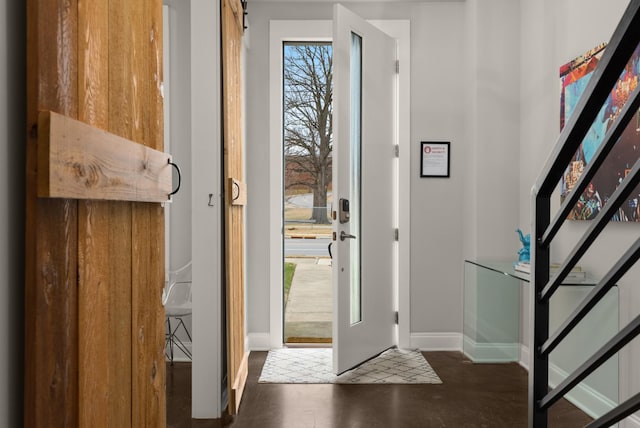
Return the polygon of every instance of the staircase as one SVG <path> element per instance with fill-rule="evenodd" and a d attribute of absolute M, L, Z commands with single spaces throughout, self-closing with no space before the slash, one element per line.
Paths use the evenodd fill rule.
<path fill-rule="evenodd" d="M 601 59 L 571 117 L 567 122 L 552 153 L 544 167 L 532 191 L 533 213 L 532 267 L 533 301 L 532 311 L 534 331 L 529 377 L 529 428 L 546 428 L 548 423 L 548 408 L 620 350 L 640 333 L 640 315 L 624 327 L 553 390 L 549 390 L 549 355 L 640 258 L 640 239 L 635 241 L 555 332 L 549 333 L 549 302 L 553 294 L 622 206 L 627 203 L 631 194 L 640 182 L 640 160 L 633 166 L 562 263 L 558 273 L 550 278 L 550 247 L 559 230 L 631 120 L 640 108 L 639 85 L 630 96 L 624 107 L 609 127 L 603 141 L 559 209 L 551 220 L 551 197 L 561 178 L 612 90 L 640 41 L 640 0 L 631 0 Z M 608 427 L 624 419 L 640 409 L 640 393 L 638 393 L 591 423 L 588 427 Z"/>

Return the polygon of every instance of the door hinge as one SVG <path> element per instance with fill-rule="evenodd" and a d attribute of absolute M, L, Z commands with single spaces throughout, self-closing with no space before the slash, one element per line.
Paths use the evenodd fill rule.
<path fill-rule="evenodd" d="M 399 157 L 399 144 L 396 144 L 394 148 L 395 157 Z"/>
<path fill-rule="evenodd" d="M 394 237 L 395 241 L 399 241 L 399 229 L 397 228 L 395 228 L 394 233 Z"/>
<path fill-rule="evenodd" d="M 396 60 L 395 69 L 396 67 L 396 74 L 399 74 L 400 65 L 399 64 L 399 60 Z"/>
<path fill-rule="evenodd" d="M 399 312 L 397 311 L 395 311 L 394 316 L 394 321 L 397 326 L 399 323 Z"/>

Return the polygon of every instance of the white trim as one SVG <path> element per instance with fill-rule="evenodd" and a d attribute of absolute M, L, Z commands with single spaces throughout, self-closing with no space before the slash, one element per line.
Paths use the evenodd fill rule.
<path fill-rule="evenodd" d="M 394 38 L 398 40 L 399 75 L 398 82 L 398 110 L 397 114 L 399 154 L 398 177 L 398 225 L 399 231 L 398 264 L 398 279 L 397 306 L 399 315 L 398 330 L 398 348 L 408 348 L 411 342 L 410 331 L 410 288 L 411 280 L 410 276 L 411 268 L 410 262 L 411 234 L 410 210 L 411 156 L 410 123 L 410 71 L 411 63 L 410 40 L 410 20 L 373 20 L 369 22 Z"/>
<path fill-rule="evenodd" d="M 621 422 L 621 427 L 624 428 L 640 428 L 640 417 L 639 417 L 634 414 L 627 418 Z"/>
<path fill-rule="evenodd" d="M 270 197 L 269 216 L 270 233 L 269 238 L 270 253 L 269 258 L 270 276 L 270 348 L 281 348 L 283 343 L 282 272 L 283 239 L 282 228 L 282 155 L 283 151 L 282 132 L 282 72 L 281 65 L 283 61 L 282 54 L 282 42 L 290 40 L 305 41 L 331 40 L 332 25 L 330 21 L 285 21 L 271 20 L 270 25 L 269 60 L 270 64 L 269 82 L 270 86 L 270 113 L 269 190 Z"/>
<path fill-rule="evenodd" d="M 306 41 L 331 40 L 332 30 L 332 20 L 270 20 L 269 60 L 270 110 L 269 192 L 270 196 L 269 217 L 269 244 L 270 322 L 269 328 L 271 349 L 282 347 L 282 256 L 283 252 L 282 217 L 282 95 L 281 65 L 282 61 L 282 42 L 289 40 Z M 409 347 L 411 342 L 410 335 L 410 183 L 410 73 L 410 20 L 387 20 L 371 22 L 399 41 L 400 72 L 399 77 L 399 142 L 400 150 L 399 169 L 400 173 L 399 184 L 401 191 L 399 197 L 399 227 L 400 231 L 399 252 L 399 277 L 398 306 L 399 310 L 398 343 L 399 347 Z"/>
<path fill-rule="evenodd" d="M 529 370 L 529 366 L 530 356 L 529 349 L 527 346 L 520 344 L 519 357 L 519 362 L 518 360 L 519 365 L 523 367 L 524 369 L 528 371 Z"/>
<path fill-rule="evenodd" d="M 452 333 L 410 333 L 410 340 L 409 349 L 417 349 L 421 351 L 462 351 L 462 334 L 460 333 L 450 332 Z"/>
<path fill-rule="evenodd" d="M 577 385 L 565 398 L 592 418 L 596 418 L 615 407 L 616 403 L 610 399 L 587 385 L 584 382 Z M 554 388 L 567 377 L 568 373 L 551 363 L 549 365 L 549 387 Z M 530 354 L 528 346 L 520 344 L 520 357 L 519 364 L 528 371 Z M 624 421 L 623 427 L 634 428 L 640 428 L 640 418 L 634 415 Z"/>
<path fill-rule="evenodd" d="M 618 405 L 615 402 L 584 383 L 582 382 L 565 395 L 566 399 L 584 412 L 590 417 L 595 418 L 606 413 Z M 560 384 L 569 374 L 556 365 L 551 363 L 549 365 L 549 387 L 554 388 Z"/>
<path fill-rule="evenodd" d="M 462 340 L 464 341 L 463 352 L 469 359 L 475 363 L 502 363 L 518 361 L 519 353 L 519 343 L 478 343 L 465 335 Z"/>
<path fill-rule="evenodd" d="M 269 333 L 249 333 L 247 336 L 247 344 L 246 348 L 250 351 L 267 351 L 274 348 L 272 346 L 271 337 Z"/>
<path fill-rule="evenodd" d="M 222 297 L 221 260 L 223 236 L 221 238 L 221 186 L 219 172 L 221 147 L 219 137 L 221 133 L 220 16 L 219 5 L 209 0 L 191 0 L 190 4 L 191 94 L 192 188 L 192 291 L 193 297 L 192 340 L 196 345 L 193 350 L 192 375 L 192 418 L 220 418 L 223 408 L 221 388 L 223 370 L 222 366 L 223 340 L 221 316 L 224 301 Z M 208 205 L 208 194 L 215 195 L 213 208 Z"/>

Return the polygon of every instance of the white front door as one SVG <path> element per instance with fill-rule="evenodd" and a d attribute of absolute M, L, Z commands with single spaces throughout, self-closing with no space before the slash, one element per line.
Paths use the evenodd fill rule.
<path fill-rule="evenodd" d="M 333 266 L 334 299 L 333 348 L 334 373 L 341 373 L 373 357 L 396 343 L 394 283 L 396 277 L 394 273 L 396 210 L 395 198 L 396 176 L 394 163 L 396 138 L 396 41 L 342 6 L 337 4 L 334 8 L 334 113 L 333 206 L 338 218 L 334 221 L 335 256 Z"/>

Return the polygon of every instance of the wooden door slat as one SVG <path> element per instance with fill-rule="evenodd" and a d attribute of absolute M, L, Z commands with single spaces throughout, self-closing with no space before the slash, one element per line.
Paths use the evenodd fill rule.
<path fill-rule="evenodd" d="M 153 281 L 149 283 L 148 294 L 152 322 L 151 327 L 155 335 L 153 345 L 149 348 L 149 353 L 152 363 L 151 390 L 155 405 L 152 421 L 156 426 L 162 427 L 166 426 L 166 398 L 165 394 L 166 386 L 165 343 L 165 315 L 162 303 L 162 293 L 164 285 L 166 267 L 165 262 L 165 227 L 164 210 L 158 203 L 145 208 L 150 209 L 152 235 L 150 241 L 152 249 L 152 263 Z M 147 73 L 149 77 L 146 82 L 148 86 L 147 103 L 149 107 L 149 147 L 160 151 L 164 151 L 163 66 L 163 18 L 162 1 L 147 0 L 147 11 L 149 42 L 149 61 L 147 65 Z"/>
<path fill-rule="evenodd" d="M 78 311 L 78 328 L 79 426 L 99 426 L 109 419 L 109 375 L 110 360 L 108 359 L 110 346 L 109 339 L 109 311 L 110 305 L 109 248 L 104 246 L 104 241 L 108 242 L 109 226 L 109 208 L 107 202 L 87 201 L 80 201 L 78 205 L 78 252 L 79 256 Z"/>
<path fill-rule="evenodd" d="M 161 302 L 161 292 L 164 282 L 164 222 L 163 211 L 159 205 L 134 204 L 132 212 L 133 224 L 133 284 L 132 292 L 133 310 L 132 317 L 133 327 L 132 348 L 133 363 L 132 426 L 164 426 L 165 414 L 164 389 L 165 385 L 164 344 L 164 314 Z M 163 123 L 155 117 L 162 109 L 161 99 L 156 95 L 161 77 L 156 61 L 162 63 L 161 26 L 157 21 L 162 12 L 162 4 L 155 0 L 146 0 L 134 5 L 124 0 L 125 19 L 138 24 L 138 32 L 127 33 L 124 37 L 130 37 L 133 49 L 128 58 L 131 76 L 139 84 L 131 86 L 132 110 L 138 116 L 129 137 L 155 149 L 162 149 L 162 129 L 155 128 Z M 152 104 L 151 100 L 160 101 L 160 105 Z"/>
<path fill-rule="evenodd" d="M 247 374 L 247 354 L 244 347 L 245 328 L 244 323 L 244 205 L 246 201 L 246 189 L 242 186 L 243 166 L 242 107 L 241 67 L 242 29 L 242 7 L 239 0 L 222 0 L 222 68 L 223 90 L 224 166 L 225 183 L 230 183 L 225 199 L 225 245 L 227 325 L 227 374 L 229 382 L 229 414 L 236 414 L 239 408 Z M 239 191 L 233 191 L 237 185 Z"/>
<path fill-rule="evenodd" d="M 83 200 L 78 203 L 78 254 L 79 260 L 78 273 L 79 281 L 78 286 L 79 426 L 113 426 L 108 423 L 112 420 L 122 421 L 122 416 L 127 414 L 126 406 L 118 408 L 112 405 L 111 377 L 119 375 L 111 367 L 116 362 L 109 358 L 111 347 L 116 347 L 118 342 L 111 342 L 109 326 L 111 307 L 110 291 L 114 288 L 110 274 L 111 253 L 108 244 L 111 224 L 109 202 Z M 108 40 L 109 25 L 105 2 L 96 2 L 90 6 L 84 2 L 78 2 L 78 121 L 59 115 L 41 111 L 39 123 L 39 161 L 43 151 L 54 152 L 51 142 L 59 136 L 43 130 L 42 122 L 48 122 L 45 130 L 51 132 L 53 118 L 53 128 L 62 127 L 67 138 L 80 139 L 80 135 L 74 137 L 70 131 L 76 123 L 88 128 L 92 126 L 108 130 L 108 45 L 102 41 Z M 38 171 L 53 173 L 55 169 L 48 165 L 46 169 L 39 163 Z M 64 193 L 60 196 L 74 197 Z"/>
<path fill-rule="evenodd" d="M 115 138 L 107 139 L 107 150 L 113 152 L 119 169 L 137 155 L 123 152 L 118 142 L 125 139 L 138 143 L 137 149 L 147 154 L 162 150 L 162 98 L 160 92 L 162 77 L 162 2 L 158 0 L 96 0 L 88 3 L 75 0 L 27 0 L 27 107 L 27 203 L 25 311 L 25 427 L 163 427 L 166 423 L 164 389 L 164 312 L 160 299 L 164 278 L 164 213 L 159 203 L 88 200 L 97 193 L 76 195 L 58 194 L 64 198 L 38 198 L 38 174 L 51 172 L 50 163 L 37 163 L 41 145 L 37 138 L 46 126 L 37 127 L 39 111 L 53 111 L 66 121 L 77 119 L 88 126 L 105 130 Z M 137 184 L 142 201 L 150 191 Z M 168 184 L 172 169 L 167 168 Z"/>
<path fill-rule="evenodd" d="M 26 427 L 47 426 L 53 421 L 61 426 L 78 426 L 77 320 L 77 202 L 70 200 L 38 200 L 36 191 L 37 147 L 34 131 L 39 108 L 54 109 L 75 117 L 77 113 L 77 87 L 67 83 L 77 80 L 77 59 L 76 2 L 72 0 L 63 3 L 28 0 L 27 45 L 27 153 L 26 213 L 25 338 L 25 401 L 24 420 Z M 54 36 L 57 43 L 52 45 L 50 41 Z"/>
<path fill-rule="evenodd" d="M 109 384 L 109 427 L 132 428 L 132 422 L 132 337 L 132 202 L 108 202 L 109 210 L 109 272 L 110 284 L 108 300 L 110 304 L 108 324 L 109 336 L 109 348 L 104 352 L 110 363 L 108 380 Z"/>

